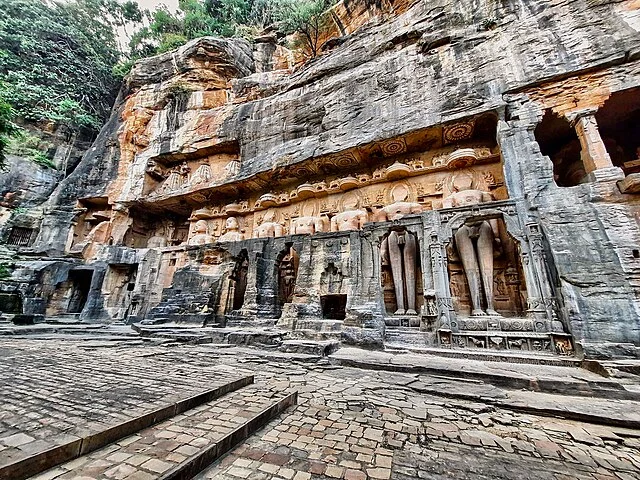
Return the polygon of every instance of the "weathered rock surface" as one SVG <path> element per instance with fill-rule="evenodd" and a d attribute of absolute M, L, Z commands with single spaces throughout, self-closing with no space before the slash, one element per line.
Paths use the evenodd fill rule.
<path fill-rule="evenodd" d="M 384 344 L 386 326 L 417 327 L 448 347 L 524 348 L 572 353 L 572 337 L 580 354 L 595 356 L 637 356 L 640 343 L 640 201 L 618 189 L 618 181 L 635 168 L 631 150 L 640 147 L 620 138 L 618 150 L 604 146 L 640 108 L 636 99 L 640 82 L 640 39 L 637 1 L 503 3 L 435 0 L 428 2 L 391 2 L 385 8 L 361 1 L 336 7 L 323 54 L 292 70 L 295 55 L 263 37 L 253 45 L 243 40 L 197 39 L 178 49 L 137 63 L 126 82 L 111 118 L 76 170 L 59 184 L 48 200 L 34 251 L 81 256 L 96 269 L 90 287 L 97 296 L 119 291 L 104 302 L 91 296 L 85 317 L 115 311 L 135 317 L 151 316 L 206 322 L 277 320 L 281 327 L 373 348 Z M 454 282 L 456 255 L 451 247 L 454 230 L 478 220 L 503 220 L 506 238 L 496 253 L 514 259 L 495 282 L 516 318 L 509 334 L 494 336 L 487 320 L 469 320 L 466 334 L 460 306 L 466 286 Z M 419 250 L 420 318 L 386 320 L 390 280 L 381 272 L 380 243 L 393 227 L 415 235 Z M 442 199 L 455 191 L 455 179 L 462 174 L 470 177 L 498 202 L 460 209 L 442 209 Z M 367 225 L 350 233 L 324 230 L 321 222 L 347 209 L 349 189 L 372 217 Z M 197 221 L 208 223 L 202 238 L 221 238 L 226 218 L 240 225 L 237 241 L 209 247 L 185 248 Z M 403 200 L 421 205 L 422 215 L 399 219 L 379 218 L 381 207 L 393 204 L 393 189 L 402 184 L 408 192 Z M 583 179 L 563 187 L 564 171 L 556 151 L 574 135 Z M 265 209 L 273 207 L 285 232 L 276 239 L 257 238 L 258 226 L 265 222 Z M 294 219 L 316 219 L 313 232 L 288 230 Z M 473 153 L 456 158 L 459 148 Z"/>

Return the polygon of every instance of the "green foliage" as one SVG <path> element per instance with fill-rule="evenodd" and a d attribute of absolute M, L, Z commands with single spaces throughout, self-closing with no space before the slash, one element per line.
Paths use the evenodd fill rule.
<path fill-rule="evenodd" d="M 325 16 L 322 15 L 336 0 L 180 0 L 178 12 L 172 13 L 163 6 L 151 13 L 149 25 L 134 34 L 130 43 L 132 58 L 140 58 L 172 50 L 195 38 L 206 36 L 216 36 L 227 37 L 238 36 L 249 37 L 270 26 L 274 26 L 282 34 L 300 33 L 304 44 L 314 57 L 318 52 L 320 31 L 324 26 Z"/>
<path fill-rule="evenodd" d="M 0 263 L 0 279 L 5 279 L 11 277 L 11 271 L 8 265 L 4 263 Z"/>
<path fill-rule="evenodd" d="M 13 121 L 15 114 L 14 110 L 10 104 L 0 95 L 0 169 L 4 168 L 5 160 L 5 152 L 7 149 L 13 136 L 17 135 L 19 131 L 19 128 Z"/>
<path fill-rule="evenodd" d="M 325 25 L 326 18 L 323 14 L 334 2 L 330 0 L 287 0 L 281 4 L 281 8 L 277 11 L 277 17 L 280 22 L 280 29 L 284 34 L 299 33 L 303 42 L 303 46 L 307 47 L 312 57 L 317 56 L 319 48 L 320 34 Z"/>
<path fill-rule="evenodd" d="M 56 165 L 52 161 L 44 152 L 51 150 L 53 146 L 50 142 L 44 141 L 40 138 L 31 134 L 25 130 L 21 130 L 11 138 L 7 146 L 7 152 L 19 156 L 26 158 L 44 167 L 48 168 L 57 169 Z"/>
<path fill-rule="evenodd" d="M 74 0 L 67 2 L 44 2 L 40 0 L 0 0 L 0 10 L 4 13 L 0 22 L 0 79 L 2 83 L 0 95 L 10 99 L 17 116 L 32 122 L 50 121 L 61 122 L 73 130 L 85 129 L 94 130 L 106 119 L 118 87 L 118 82 L 111 72 L 119 57 L 114 27 L 134 19 L 141 19 L 142 15 L 134 1 L 120 4 L 114 0 Z"/>

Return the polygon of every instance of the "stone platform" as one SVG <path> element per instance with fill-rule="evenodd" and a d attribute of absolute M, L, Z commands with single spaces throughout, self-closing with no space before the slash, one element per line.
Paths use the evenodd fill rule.
<path fill-rule="evenodd" d="M 244 404 L 255 414 L 264 402 L 275 402 L 294 391 L 299 391 L 298 403 L 195 477 L 201 479 L 232 480 L 247 478 L 263 480 L 333 478 L 409 479 L 421 473 L 441 472 L 445 461 L 448 479 L 461 480 L 477 477 L 476 472 L 494 472 L 486 478 L 564 480 L 570 478 L 626 480 L 640 476 L 639 401 L 518 390 L 518 385 L 496 385 L 478 378 L 462 378 L 456 374 L 385 371 L 332 365 L 323 357 L 230 345 L 166 343 L 104 340 L 78 335 L 50 334 L 45 336 L 1 338 L 0 347 L 10 366 L 0 394 L 14 393 L 10 401 L 0 401 L 0 420 L 13 416 L 25 435 L 35 436 L 34 423 L 44 430 L 56 427 L 71 414 L 55 410 L 67 401 L 73 403 L 79 413 L 73 420 L 80 424 L 92 421 L 91 414 L 102 405 L 116 405 L 125 413 L 127 393 L 139 388 L 155 389 L 163 399 L 167 393 L 211 383 L 221 371 L 255 376 L 255 384 L 149 428 L 127 439 L 95 451 L 41 475 L 39 480 L 67 480 L 85 477 L 150 480 L 168 475 L 176 465 L 189 464 L 191 457 L 217 443 L 219 438 L 246 420 Z M 576 368 L 476 362 L 485 369 L 536 369 L 529 376 L 543 382 L 552 377 L 587 381 L 606 378 Z M 228 426 L 218 407 L 225 402 L 237 405 Z M 46 370 L 65 373 L 64 383 L 41 374 Z M 0 453 L 6 450 L 7 436 L 4 426 L 0 431 Z M 455 359 L 438 359 L 455 366 Z M 149 403 L 141 395 L 136 402 Z"/>

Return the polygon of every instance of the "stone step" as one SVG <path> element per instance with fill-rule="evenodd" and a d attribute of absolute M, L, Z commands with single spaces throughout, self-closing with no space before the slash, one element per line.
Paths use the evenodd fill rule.
<path fill-rule="evenodd" d="M 464 358 L 444 358 L 435 354 L 422 352 L 399 353 L 361 350 L 353 348 L 342 348 L 329 356 L 330 362 L 335 365 L 368 369 L 384 370 L 394 372 L 413 373 L 481 381 L 496 386 L 519 390 L 523 389 L 554 394 L 627 400 L 640 400 L 640 394 L 618 382 L 613 381 L 581 368 L 553 364 L 547 365 L 538 363 L 535 358 L 525 364 L 487 361 Z"/>
<path fill-rule="evenodd" d="M 154 478 L 166 480 L 186 479 L 191 478 L 257 431 L 297 401 L 297 392 L 287 393 L 269 390 L 256 386 L 250 386 L 201 405 L 163 422 L 157 424 L 92 453 L 61 465 L 52 471 L 43 473 L 41 479 L 53 479 L 57 473 L 64 478 L 91 478 L 97 480 L 119 478 Z"/>
<path fill-rule="evenodd" d="M 0 479 L 22 480 L 52 468 L 56 469 L 61 463 L 72 464 L 80 458 L 86 458 L 87 454 L 104 447 L 114 442 L 119 442 L 144 429 L 148 428 L 189 411 L 253 383 L 254 379 L 252 375 L 240 375 L 221 372 L 219 380 L 207 390 L 172 403 L 158 402 L 156 410 L 138 411 L 125 410 L 118 417 L 105 419 L 82 428 L 77 432 L 70 432 L 57 438 L 51 438 L 34 443 L 40 443 L 37 448 L 12 452 L 3 451 L 4 460 L 9 460 L 0 467 Z M 114 451 L 114 447 L 105 447 Z M 42 478 L 56 478 L 46 476 Z"/>
<path fill-rule="evenodd" d="M 393 339 L 389 342 L 385 341 L 385 351 L 397 353 L 407 352 L 420 353 L 450 358 L 512 363 L 525 364 L 532 364 L 569 367 L 580 367 L 582 362 L 574 357 L 562 357 L 550 353 L 530 352 L 520 352 L 516 353 L 502 350 L 480 349 L 475 350 L 469 349 L 446 349 L 427 345 L 421 346 L 415 343 L 411 344 L 407 342 L 400 343 Z"/>
<path fill-rule="evenodd" d="M 301 319 L 296 322 L 295 330 L 311 330 L 321 332 L 337 332 L 341 331 L 344 322 L 341 320 L 317 319 Z"/>
<path fill-rule="evenodd" d="M 287 353 L 299 353 L 320 356 L 327 356 L 339 349 L 341 345 L 340 341 L 334 340 L 315 341 L 311 340 L 285 340 L 278 348 L 279 351 Z"/>

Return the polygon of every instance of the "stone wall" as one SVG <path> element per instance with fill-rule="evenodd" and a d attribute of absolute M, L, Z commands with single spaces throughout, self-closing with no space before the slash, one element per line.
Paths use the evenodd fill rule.
<path fill-rule="evenodd" d="M 378 242 L 389 230 L 374 213 L 394 201 L 388 196 L 399 181 L 408 185 L 407 201 L 419 204 L 423 214 L 403 225 L 414 233 L 420 244 L 422 305 L 438 302 L 436 318 L 420 320 L 422 329 L 431 329 L 433 342 L 456 339 L 458 313 L 452 307 L 448 278 L 432 267 L 432 254 L 450 244 L 453 232 L 439 217 L 446 193 L 434 187 L 461 172 L 491 166 L 491 182 L 473 188 L 492 192 L 493 200 L 512 202 L 506 211 L 486 206 L 484 221 L 513 218 L 510 234 L 517 240 L 526 281 L 529 318 L 548 322 L 533 331 L 549 336 L 550 349 L 554 349 L 552 334 L 569 333 L 586 355 L 637 355 L 640 338 L 638 294 L 640 236 L 636 195 L 621 192 L 617 183 L 625 174 L 608 160 L 589 157 L 595 136 L 581 137 L 583 166 L 589 170 L 584 183 L 569 187 L 557 187 L 552 159 L 542 153 L 535 131 L 546 112 L 575 123 L 585 109 L 599 109 L 611 95 L 640 85 L 640 41 L 637 2 L 496 2 L 391 2 L 388 7 L 339 4 L 334 13 L 342 20 L 341 38 L 317 58 L 292 71 L 282 47 L 266 48 L 264 39 L 252 46 L 243 40 L 197 39 L 175 51 L 138 62 L 128 79 L 109 121 L 76 170 L 55 189 L 48 202 L 34 251 L 55 254 L 72 253 L 102 267 L 133 263 L 116 260 L 116 250 L 130 247 L 152 253 L 155 271 L 137 275 L 134 286 L 144 306 L 139 315 L 193 315 L 198 322 L 251 322 L 280 315 L 280 326 L 319 332 L 335 323 L 314 324 L 322 315 L 322 279 L 343 275 L 338 295 L 348 295 L 342 328 L 346 340 L 381 345 L 385 326 Z M 316 228 L 312 236 L 295 236 L 294 219 L 337 215 L 345 210 L 345 190 L 355 189 L 362 201 L 370 191 L 384 191 L 382 204 L 362 202 L 372 224 L 347 233 Z M 199 243 L 223 242 L 224 222 L 231 216 L 239 218 L 240 227 L 213 263 L 198 255 L 174 252 L 186 240 L 176 232 L 189 230 L 188 243 L 199 233 Z M 287 249 L 294 248 L 299 263 L 293 300 L 278 305 L 277 267 Z M 232 315 L 222 307 L 232 300 L 240 258 L 247 261 L 245 304 Z M 275 222 L 284 230 L 273 239 L 255 238 L 268 206 L 277 209 Z M 438 154 L 452 157 L 467 148 L 476 149 L 470 164 L 436 162 Z M 319 200 L 301 202 L 300 192 L 326 180 L 327 190 L 316 190 Z M 198 304 L 198 312 L 171 310 L 168 306 L 193 301 Z M 209 292 L 200 299 L 183 296 L 198 284 Z M 169 287 L 178 268 L 173 286 L 162 295 L 157 281 Z M 374 179 L 381 168 L 389 185 Z M 473 129 L 489 117 L 492 127 Z M 464 209 L 452 213 L 470 222 Z M 323 202 L 339 205 L 322 213 Z M 139 286 L 155 284 L 152 294 Z M 452 338 L 440 335 L 449 328 Z M 312 214 L 303 212 L 313 202 Z"/>

